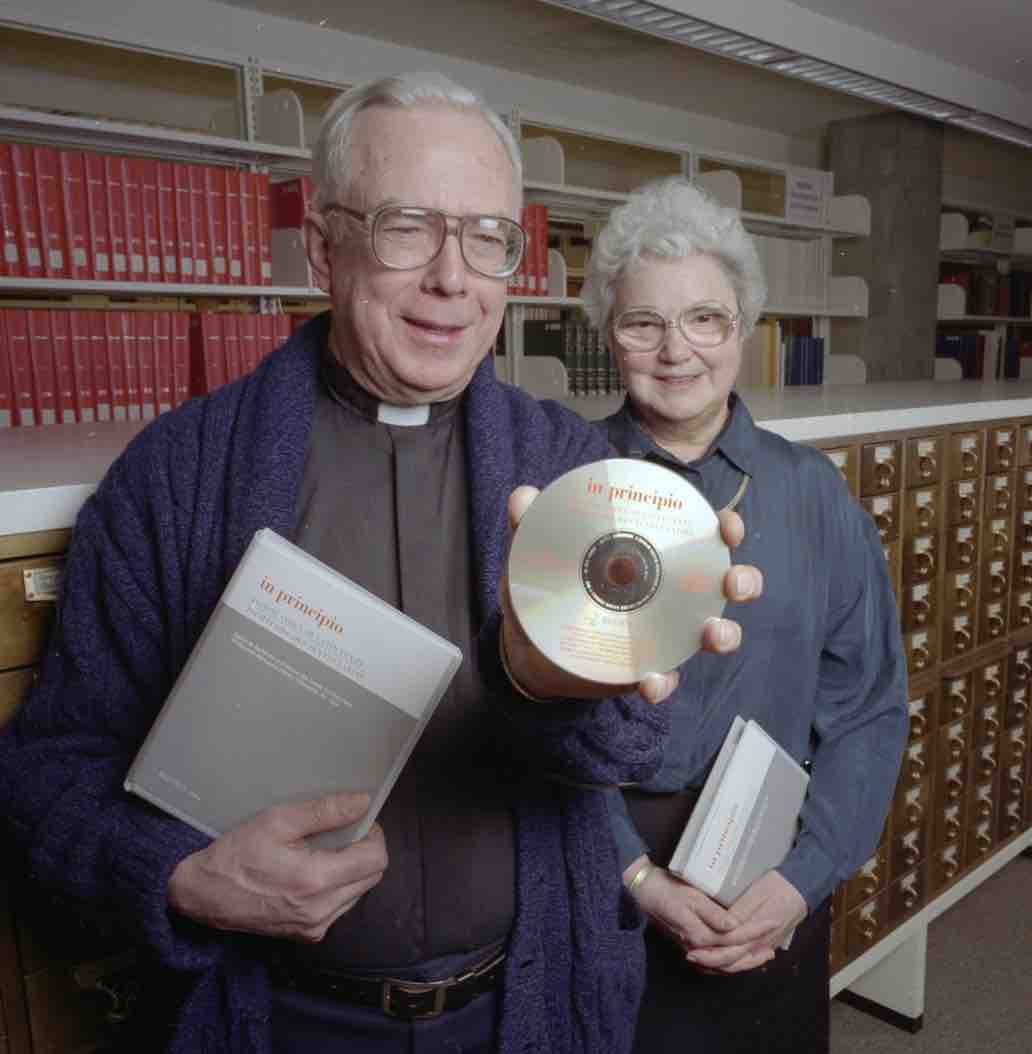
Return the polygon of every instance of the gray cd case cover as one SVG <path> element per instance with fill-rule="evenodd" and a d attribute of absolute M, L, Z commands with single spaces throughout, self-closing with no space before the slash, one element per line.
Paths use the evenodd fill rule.
<path fill-rule="evenodd" d="M 800 811 L 807 791 L 810 776 L 753 720 L 746 721 L 736 716 L 714 763 L 667 868 L 727 908 L 761 875 L 782 863 L 795 841 Z"/>
<path fill-rule="evenodd" d="M 125 788 L 214 838 L 271 805 L 307 799 L 336 791 L 366 791 L 372 799 L 368 813 L 353 825 L 313 837 L 315 843 L 331 849 L 365 836 L 463 659 L 458 648 L 267 528 L 256 532 L 126 776 Z"/>

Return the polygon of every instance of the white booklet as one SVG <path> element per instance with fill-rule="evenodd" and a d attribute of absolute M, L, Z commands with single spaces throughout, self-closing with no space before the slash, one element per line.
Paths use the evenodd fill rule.
<path fill-rule="evenodd" d="M 207 834 L 217 836 L 271 805 L 312 798 L 334 791 L 366 791 L 372 799 L 368 813 L 353 825 L 313 837 L 317 844 L 334 849 L 365 836 L 462 660 L 460 649 L 270 530 L 256 532 L 128 772 L 124 787 Z"/>
<path fill-rule="evenodd" d="M 782 863 L 795 841 L 800 813 L 810 777 L 754 720 L 746 721 L 736 716 L 714 763 L 667 868 L 727 908 L 761 875 Z"/>

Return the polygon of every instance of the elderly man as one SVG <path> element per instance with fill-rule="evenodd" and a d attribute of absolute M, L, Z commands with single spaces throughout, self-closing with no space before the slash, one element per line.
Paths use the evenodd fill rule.
<path fill-rule="evenodd" d="M 589 787 L 645 778 L 658 766 L 667 715 L 656 703 L 672 690 L 677 676 L 657 673 L 622 697 L 562 673 L 533 648 L 508 616 L 503 574 L 508 497 L 517 485 L 542 486 L 567 469 L 608 454 L 605 438 L 574 415 L 496 383 L 488 353 L 503 318 L 506 281 L 522 252 L 519 151 L 501 122 L 464 89 L 432 75 L 378 82 L 345 95 L 328 112 L 315 153 L 316 198 L 305 227 L 311 266 L 333 303 L 250 376 L 155 422 L 130 445 L 79 515 L 56 632 L 38 691 L 0 741 L 0 789 L 8 822 L 39 880 L 89 909 L 117 919 L 165 973 L 146 993 L 155 1005 L 137 1049 L 200 1052 L 454 1051 L 621 1052 L 629 1047 L 643 970 L 639 916 L 623 895 L 603 794 Z M 270 809 L 213 841 L 121 792 L 125 772 L 253 532 L 269 526 L 460 646 L 464 662 L 369 836 L 339 852 L 312 848 L 304 836 L 351 823 L 365 811 L 367 799 L 346 793 Z M 738 626 L 717 619 L 703 644 L 715 652 L 737 646 Z M 740 599 L 759 592 L 759 573 L 740 568 L 728 577 L 728 595 Z"/>

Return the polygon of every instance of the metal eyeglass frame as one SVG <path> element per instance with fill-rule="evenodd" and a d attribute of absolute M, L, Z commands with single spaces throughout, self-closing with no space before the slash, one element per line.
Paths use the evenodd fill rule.
<path fill-rule="evenodd" d="M 663 323 L 667 332 L 676 327 L 684 340 L 691 346 L 703 348 L 716 348 L 727 342 L 738 328 L 740 321 L 740 313 L 730 314 L 724 305 L 715 303 L 702 303 L 682 310 L 672 318 L 665 317 L 659 311 L 643 308 L 633 308 L 623 312 L 613 320 L 612 328 L 614 339 L 627 354 L 655 354 L 662 348 L 666 340 L 666 333 L 653 348 L 647 349 L 628 348 L 619 338 L 618 327 L 621 319 L 630 314 L 649 314 Z M 705 311 L 706 308 L 728 315 L 729 330 L 723 338 L 710 344 L 700 342 L 686 334 L 680 322 L 688 313 Z"/>

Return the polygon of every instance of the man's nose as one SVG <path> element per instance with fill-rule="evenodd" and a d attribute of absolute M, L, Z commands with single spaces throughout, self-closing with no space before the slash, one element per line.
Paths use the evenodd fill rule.
<path fill-rule="evenodd" d="M 425 280 L 433 290 L 449 295 L 458 295 L 466 291 L 467 269 L 462 254 L 457 230 L 449 229 L 440 252 L 428 266 Z"/>

